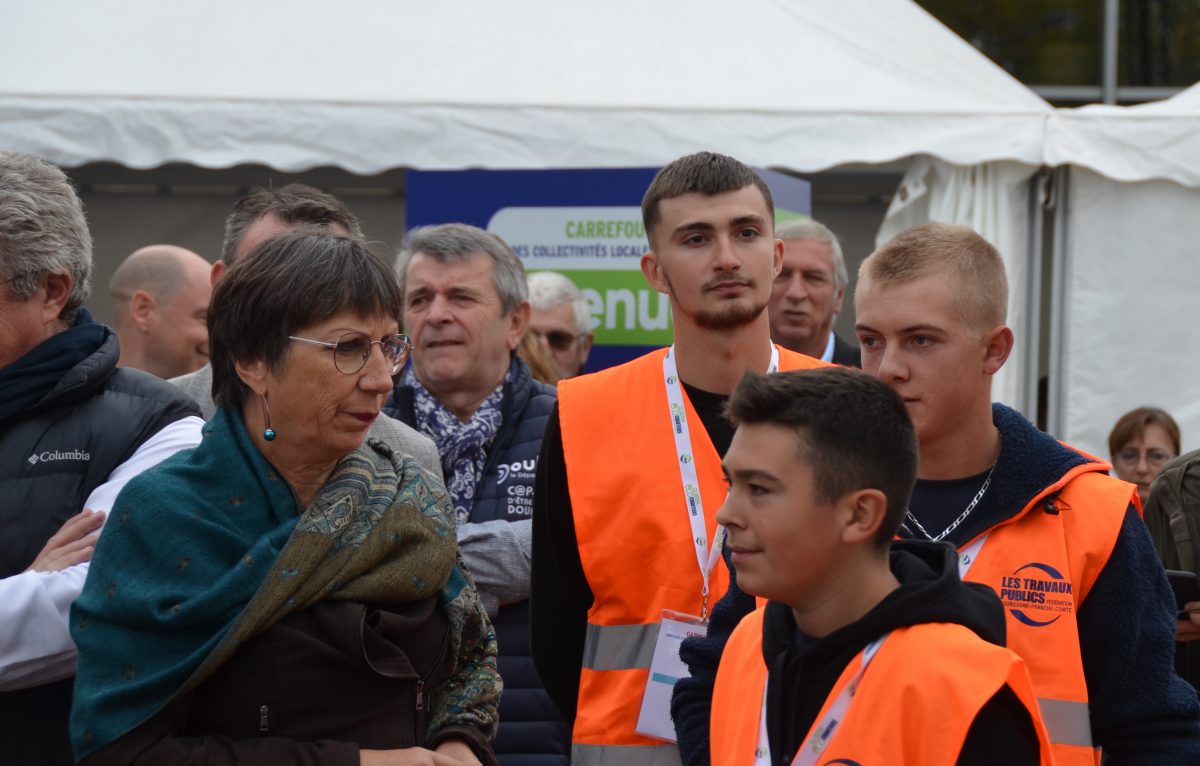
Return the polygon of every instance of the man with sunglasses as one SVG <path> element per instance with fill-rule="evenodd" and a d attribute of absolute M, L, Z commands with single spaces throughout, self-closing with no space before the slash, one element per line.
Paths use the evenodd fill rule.
<path fill-rule="evenodd" d="M 458 521 L 458 544 L 486 609 L 493 620 L 500 649 L 499 668 L 505 686 L 500 703 L 500 728 L 493 747 L 503 766 L 567 766 L 567 729 L 555 712 L 530 659 L 529 634 L 530 563 L 532 542 L 533 482 L 543 433 L 555 400 L 555 390 L 533 378 L 527 365 L 515 352 L 527 328 L 531 312 L 524 267 L 508 245 L 492 233 L 461 223 L 416 228 L 409 233 L 396 267 L 404 302 L 404 325 L 412 340 L 412 365 L 399 378 L 384 411 L 432 437 L 441 455 L 441 468 Z"/>
<path fill-rule="evenodd" d="M 227 220 L 221 258 L 212 267 L 211 280 L 214 287 L 226 270 L 272 236 L 301 227 L 310 228 L 327 233 L 361 238 L 363 234 L 359 222 L 352 212 L 337 198 L 312 187 L 301 184 L 289 184 L 276 189 L 258 188 L 239 200 Z M 411 455 L 425 468 L 435 473 L 439 470 L 437 451 L 431 441 L 408 426 L 380 413 L 368 430 L 368 438 L 376 438 L 402 453 Z M 216 408 L 212 398 L 212 367 L 206 364 L 198 370 L 170 380 L 198 403 L 205 419 L 212 418 Z"/>
<path fill-rule="evenodd" d="M 532 308 L 529 330 L 544 344 L 544 349 L 552 360 L 561 378 L 565 379 L 581 375 L 593 343 L 592 321 L 587 301 L 577 286 L 565 275 L 552 271 L 541 271 L 530 275 L 528 279 L 530 301 Z"/>

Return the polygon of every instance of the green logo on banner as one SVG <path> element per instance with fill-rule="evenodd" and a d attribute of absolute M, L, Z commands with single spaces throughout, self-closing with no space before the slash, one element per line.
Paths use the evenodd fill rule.
<path fill-rule="evenodd" d="M 630 345 L 667 346 L 673 341 L 669 297 L 659 293 L 648 284 L 640 271 L 608 270 L 562 270 L 563 274 L 572 280 L 583 291 L 595 324 L 593 331 L 596 345 Z"/>

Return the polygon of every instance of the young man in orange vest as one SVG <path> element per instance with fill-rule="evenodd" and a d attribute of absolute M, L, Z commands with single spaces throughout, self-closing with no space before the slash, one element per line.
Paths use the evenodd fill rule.
<path fill-rule="evenodd" d="M 724 766 L 765 766 L 825 763 L 888 764 L 894 766 L 1034 766 L 1051 763 L 1050 748 L 1024 661 L 1004 646 L 1005 612 L 994 592 L 982 585 L 961 582 L 955 550 L 948 544 L 916 541 L 893 544 L 916 478 L 917 446 L 913 426 L 899 397 L 883 383 L 862 372 L 835 368 L 743 378 L 726 409 L 737 430 L 723 463 L 730 492 L 716 519 L 727 530 L 727 546 L 742 590 L 768 602 L 742 620 L 723 652 L 715 684 L 711 728 L 712 762 Z"/>
<path fill-rule="evenodd" d="M 771 344 L 766 307 L 782 259 L 782 243 L 774 238 L 774 206 L 768 187 L 750 168 L 729 157 L 704 152 L 679 159 L 659 171 L 641 205 L 651 251 L 641 258 L 646 281 L 671 299 L 675 344 L 613 369 L 560 382 L 558 406 L 547 425 L 535 484 L 532 595 L 532 648 L 538 673 L 573 730 L 572 764 L 668 765 L 678 761 L 667 705 L 673 673 L 650 671 L 667 610 L 703 618 L 728 583 L 714 517 L 725 495 L 719 461 L 733 433 L 721 414 L 725 400 L 745 372 L 810 368 L 822 363 Z M 640 733 L 658 730 L 660 739 Z"/>
<path fill-rule="evenodd" d="M 1175 613 L 1172 594 L 1135 504 L 1135 488 L 1107 475 L 1109 464 L 1055 441 L 1008 407 L 991 403 L 991 380 L 1012 351 L 1013 335 L 1006 322 L 1007 286 L 1003 261 L 994 247 L 968 228 L 928 223 L 899 234 L 862 263 L 856 295 L 856 330 L 863 352 L 863 369 L 898 391 L 914 421 L 920 448 L 918 480 L 902 533 L 906 538 L 946 540 L 958 549 L 963 580 L 988 584 L 999 596 L 1007 611 L 1008 646 L 1026 661 L 1058 765 L 1095 765 L 1103 751 L 1105 766 L 1200 764 L 1200 702 L 1173 668 Z M 694 677 L 676 689 L 676 710 L 689 711 L 710 691 L 723 626 L 754 607 L 734 594 L 713 618 L 708 641 L 682 649 Z"/>

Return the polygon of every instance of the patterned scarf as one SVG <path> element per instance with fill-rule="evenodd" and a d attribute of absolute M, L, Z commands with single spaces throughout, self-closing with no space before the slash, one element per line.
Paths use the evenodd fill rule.
<path fill-rule="evenodd" d="M 71 632 L 80 652 L 71 730 L 73 748 L 79 759 L 120 737 L 211 675 L 246 641 L 292 613 L 327 599 L 399 605 L 438 594 L 451 626 L 450 679 L 431 700 L 430 732 L 447 725 L 476 725 L 486 733 L 493 731 L 499 690 L 494 633 L 456 551 L 453 525 L 442 485 L 410 457 L 394 454 L 372 439 L 341 460 L 310 506 L 301 513 L 290 488 L 252 444 L 238 413 L 221 408 L 207 425 L 199 447 L 181 452 L 131 480 L 113 506 L 82 593 L 71 611 Z"/>
<path fill-rule="evenodd" d="M 405 372 L 401 383 L 413 388 L 415 427 L 434 441 L 439 451 L 443 474 L 458 523 L 468 522 L 473 507 L 476 488 L 483 475 L 488 452 L 498 433 L 502 420 L 502 403 L 503 387 L 512 378 L 512 367 L 502 383 L 493 390 L 467 422 L 463 423 L 458 417 L 440 403 L 417 379 L 410 366 Z"/>

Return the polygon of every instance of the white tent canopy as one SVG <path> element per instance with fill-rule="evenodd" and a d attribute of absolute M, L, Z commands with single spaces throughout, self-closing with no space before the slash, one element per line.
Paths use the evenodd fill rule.
<path fill-rule="evenodd" d="M 586 4 L 537 1 L 425 3 L 367 0 L 338 4 L 312 0 L 176 0 L 111 0 L 95 3 L 21 3 L 5 12 L 5 44 L 0 47 L 0 143 L 71 166 L 104 159 L 141 169 L 176 160 L 210 168 L 260 162 L 285 171 L 333 164 L 362 174 L 397 168 L 652 166 L 701 148 L 723 151 L 752 164 L 816 171 L 847 163 L 879 163 L 924 153 L 960 165 L 1005 159 L 1040 164 L 1045 103 L 909 0 L 754 0 L 735 6 L 721 0 L 616 1 Z"/>
<path fill-rule="evenodd" d="M 940 220 L 973 226 L 1002 250 L 1012 284 L 1009 317 L 1020 337 L 1025 304 L 1026 220 L 1021 208 L 1026 179 L 1041 163 L 1049 105 L 909 0 L 751 0 L 736 6 L 722 0 L 622 0 L 585 4 L 529 0 L 416 3 L 399 0 L 357 0 L 339 5 L 316 0 L 176 0 L 112 0 L 90 4 L 24 3 L 6 15 L 5 45 L 0 47 L 0 143 L 70 166 L 104 159 L 143 169 L 174 161 L 215 168 L 255 162 L 290 171 L 332 164 L 364 175 L 403 166 L 425 169 L 653 166 L 700 149 L 722 151 L 750 164 L 813 172 L 853 163 L 881 163 L 921 156 L 926 177 L 908 179 L 915 198 L 890 224 Z M 1016 353 L 997 380 L 996 396 L 1029 412 L 1032 404 L 1021 393 L 1028 363 Z"/>
<path fill-rule="evenodd" d="M 1200 292 L 1200 129 L 1200 88 L 1199 84 L 1166 101 L 1135 107 L 1089 107 L 1056 113 L 1047 126 L 1047 160 L 1071 166 L 1061 258 L 1066 268 L 1059 300 L 1063 306 L 1062 351 L 1051 399 L 1058 414 L 1051 426 L 1067 441 L 1098 454 L 1107 455 L 1107 433 L 1120 414 L 1140 405 L 1162 406 L 1180 422 L 1185 448 L 1200 446 L 1200 341 L 1196 311 Z"/>
<path fill-rule="evenodd" d="M 1084 167 L 1115 181 L 1135 182 L 1155 180 L 1172 181 L 1184 187 L 1200 188 L 1200 82 L 1168 100 L 1132 107 L 1094 105 L 1072 110 L 1058 110 L 1049 121 L 1045 150 L 1046 164 Z"/>

